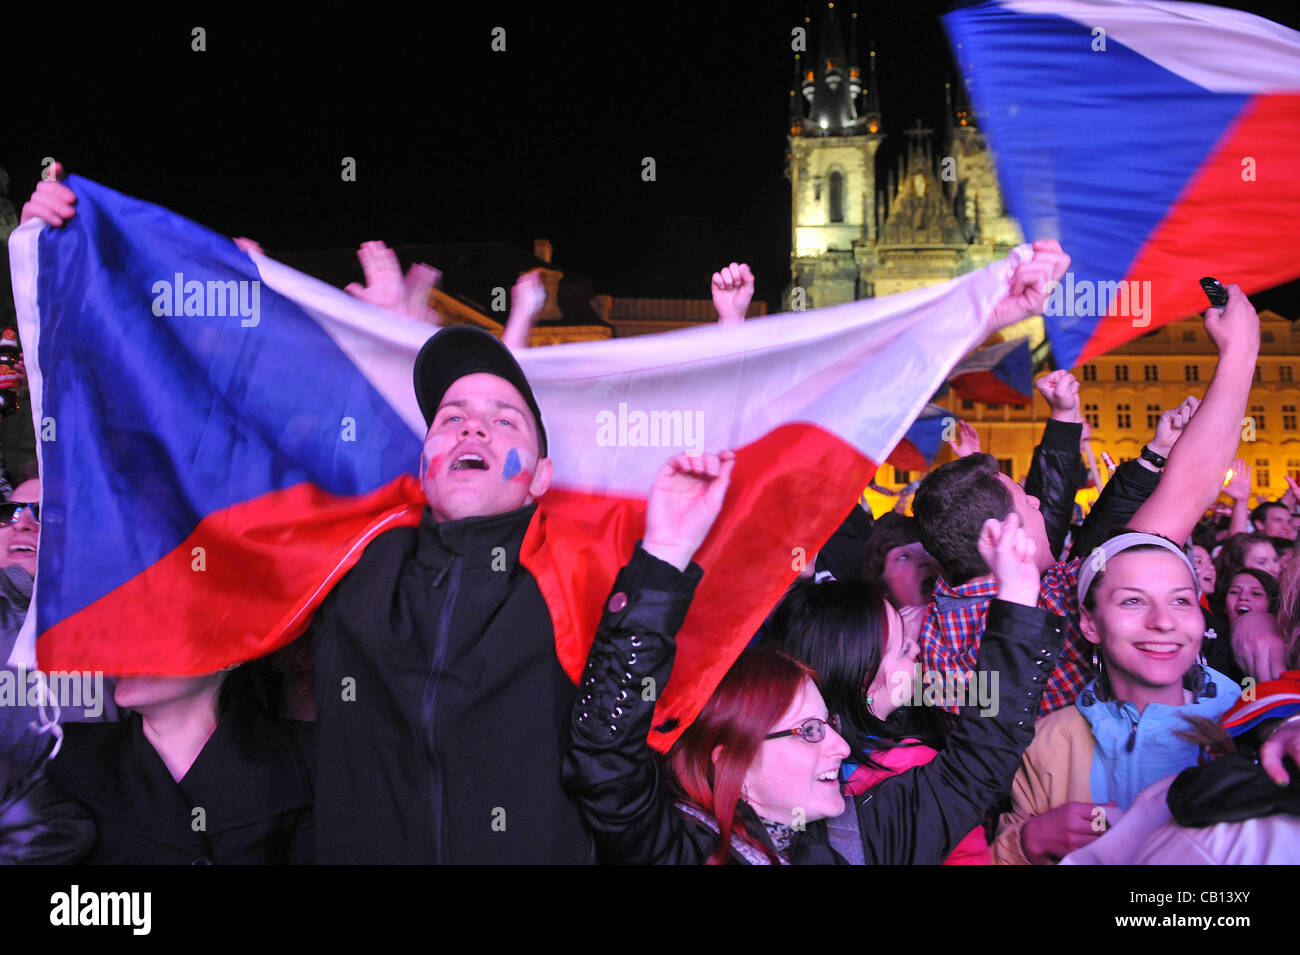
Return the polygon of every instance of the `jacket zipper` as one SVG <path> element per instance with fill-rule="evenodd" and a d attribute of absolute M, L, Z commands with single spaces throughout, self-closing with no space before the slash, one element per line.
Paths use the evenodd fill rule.
<path fill-rule="evenodd" d="M 430 760 L 431 783 L 430 796 L 430 817 L 433 822 L 432 830 L 433 858 L 435 864 L 443 864 L 443 828 L 445 823 L 442 774 L 437 749 L 438 740 L 435 735 L 437 694 L 445 664 L 450 624 L 461 580 L 462 560 L 460 554 L 455 556 L 434 582 L 435 589 L 444 578 L 448 578 L 447 588 L 439 618 L 435 641 L 434 655 L 424 694 L 424 725 L 426 744 Z"/>

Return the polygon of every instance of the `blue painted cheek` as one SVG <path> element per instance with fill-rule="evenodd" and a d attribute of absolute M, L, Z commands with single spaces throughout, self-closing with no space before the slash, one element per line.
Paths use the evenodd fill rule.
<path fill-rule="evenodd" d="M 519 456 L 515 449 L 511 448 L 508 452 L 502 473 L 502 480 L 509 480 L 518 475 L 521 470 L 521 464 Z"/>

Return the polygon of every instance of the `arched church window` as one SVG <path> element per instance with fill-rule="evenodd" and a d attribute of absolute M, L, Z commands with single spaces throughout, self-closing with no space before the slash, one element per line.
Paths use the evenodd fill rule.
<path fill-rule="evenodd" d="M 840 171 L 835 171 L 830 174 L 829 185 L 829 221 L 834 222 L 844 222 L 844 176 Z"/>

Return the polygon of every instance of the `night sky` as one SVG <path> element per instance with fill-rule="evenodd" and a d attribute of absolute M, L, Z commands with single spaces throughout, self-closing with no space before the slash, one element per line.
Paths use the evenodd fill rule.
<path fill-rule="evenodd" d="M 587 274 L 602 294 L 706 297 L 709 273 L 732 258 L 753 264 L 762 296 L 773 310 L 788 279 L 789 185 L 782 177 L 791 56 L 789 30 L 818 5 L 727 3 L 712 4 L 473 4 L 462 10 L 431 3 L 420 13 L 395 17 L 371 13 L 367 4 L 314 4 L 311 15 L 233 13 L 215 4 L 202 14 L 160 9 L 132 18 L 106 7 L 84 15 L 6 13 L 7 80 L 0 163 L 11 175 L 9 199 L 21 207 L 48 156 L 115 189 L 165 205 L 225 234 L 255 237 L 269 252 L 351 247 L 376 237 L 392 244 L 498 240 L 529 247 L 536 236 L 552 239 L 559 267 Z M 880 154 L 889 163 L 903 143 L 901 129 L 918 117 L 937 127 L 942 121 L 943 80 L 954 71 L 938 18 L 951 5 L 921 0 L 858 4 L 865 37 L 877 41 L 880 96 L 889 138 Z M 1300 29 L 1300 5 L 1229 3 Z M 1295 284 L 1256 303 L 1299 314 Z M 641 160 L 648 155 L 656 161 L 657 182 L 641 181 Z M 357 182 L 341 182 L 341 159 L 356 158 Z M 192 52 L 190 30 L 205 27 L 207 52 Z M 506 29 L 506 53 L 491 51 L 492 28 Z"/>

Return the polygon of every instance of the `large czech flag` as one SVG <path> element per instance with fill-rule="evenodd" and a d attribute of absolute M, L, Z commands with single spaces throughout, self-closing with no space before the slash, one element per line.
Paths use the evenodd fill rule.
<path fill-rule="evenodd" d="M 982 125 L 989 137 L 1008 207 L 1027 235 L 1057 238 L 1072 257 L 1072 267 L 1044 314 L 1058 367 L 1074 366 L 1156 327 L 1209 307 L 1197 281 L 1208 274 L 1256 293 L 1300 275 L 1300 33 L 1247 13 L 1191 3 L 1102 0 L 997 0 L 955 10 L 943 19 Z"/>
<path fill-rule="evenodd" d="M 112 674 L 191 674 L 207 672 L 275 650 L 303 631 L 317 605 L 378 533 L 418 521 L 425 504 L 415 477 L 425 428 L 412 389 L 413 357 L 434 329 L 375 308 L 158 207 L 72 176 L 78 213 L 63 229 L 27 223 L 10 240 L 15 292 L 30 379 L 43 478 L 40 566 L 30 630 L 14 655 L 35 655 L 44 669 L 100 669 Z M 838 307 L 654 336 L 532 349 L 519 356 L 545 416 L 555 476 L 525 540 L 522 561 L 538 580 L 554 619 L 558 657 L 572 677 L 580 672 L 610 586 L 643 530 L 645 499 L 658 467 L 678 451 L 736 449 L 738 458 L 724 511 L 696 558 L 706 572 L 679 640 L 678 666 L 655 721 L 687 725 L 784 589 L 843 520 L 875 470 L 958 360 L 984 337 L 982 321 L 1006 291 L 1014 259 L 933 288 Z"/>

